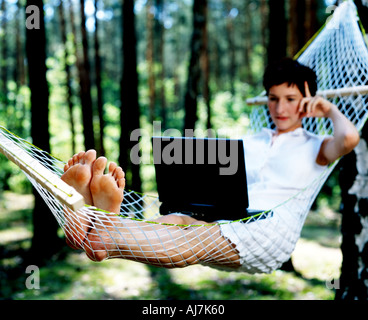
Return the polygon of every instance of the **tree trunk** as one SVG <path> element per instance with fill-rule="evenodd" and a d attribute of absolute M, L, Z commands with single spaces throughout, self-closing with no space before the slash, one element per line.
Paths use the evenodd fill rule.
<path fill-rule="evenodd" d="M 81 99 L 82 93 L 82 89 L 81 80 L 83 77 L 82 72 L 83 74 L 83 65 L 78 48 L 77 34 L 77 30 L 75 20 L 74 9 L 72 0 L 68 0 L 69 12 L 70 18 L 70 22 L 72 34 L 73 48 L 74 48 L 75 62 L 77 70 L 80 86 L 79 99 L 80 97 L 81 104 L 82 106 L 82 97 Z"/>
<path fill-rule="evenodd" d="M 245 78 L 247 83 L 251 85 L 255 85 L 254 84 L 251 59 L 253 48 L 254 48 L 253 37 L 252 32 L 253 34 L 252 21 L 251 2 L 249 1 L 244 2 L 245 8 L 245 20 L 244 31 L 245 37 L 244 46 L 245 44 L 244 53 L 244 59 L 245 73 L 246 77 Z"/>
<path fill-rule="evenodd" d="M 61 0 L 59 4 L 60 27 L 61 33 L 62 41 L 64 45 L 64 66 L 66 74 L 67 100 L 68 109 L 69 113 L 70 124 L 71 136 L 72 150 L 72 154 L 76 154 L 75 131 L 75 127 L 73 113 L 73 107 L 72 98 L 73 94 L 72 89 L 72 79 L 70 67 L 68 63 L 68 57 L 69 55 L 67 45 L 66 27 L 65 22 L 64 11 L 63 0 Z"/>
<path fill-rule="evenodd" d="M 318 30 L 320 26 L 318 22 L 317 15 L 318 9 L 317 0 L 306 0 L 306 4 L 305 23 L 305 40 L 307 41 L 313 37 L 314 35 Z"/>
<path fill-rule="evenodd" d="M 206 23 L 206 14 L 207 0 L 194 0 L 193 7 L 193 28 L 191 42 L 190 46 L 191 50 L 191 54 L 189 66 L 185 97 L 184 99 L 185 109 L 184 129 L 195 129 L 195 125 L 198 118 L 197 113 L 197 102 L 198 90 L 201 72 L 200 59 L 203 49 L 203 33 Z"/>
<path fill-rule="evenodd" d="M 49 131 L 49 113 L 48 106 L 49 90 L 46 75 L 46 40 L 43 10 L 43 0 L 28 0 L 26 6 L 33 5 L 37 6 L 40 17 L 40 28 L 26 28 L 26 52 L 28 63 L 29 86 L 31 94 L 31 132 L 33 144 L 50 153 L 50 147 L 49 142 L 50 138 Z M 35 190 L 35 205 L 33 215 L 33 234 L 31 252 L 31 260 L 39 263 L 54 253 L 59 249 L 57 246 L 59 239 L 57 235 L 57 223 L 46 204 Z"/>
<path fill-rule="evenodd" d="M 263 60 L 266 65 L 267 62 L 267 58 L 268 54 L 267 53 L 267 28 L 268 22 L 267 24 L 269 12 L 268 11 L 267 0 L 260 0 L 260 4 L 261 24 L 261 29 L 262 27 L 261 34 L 261 41 L 263 49 Z"/>
<path fill-rule="evenodd" d="M 95 0 L 95 14 L 94 12 L 95 24 L 94 42 L 95 48 L 95 68 L 96 78 L 95 82 L 97 94 L 97 106 L 99 121 L 99 129 L 98 150 L 99 154 L 103 156 L 105 155 L 104 138 L 104 131 L 105 123 L 104 119 L 103 100 L 102 83 L 101 85 L 102 80 L 101 73 L 102 72 L 100 50 L 100 44 L 98 34 L 99 26 L 97 17 L 98 5 L 98 0 Z"/>
<path fill-rule="evenodd" d="M 20 117 L 16 117 L 17 124 L 16 124 L 18 136 L 26 136 L 24 122 L 26 118 L 26 106 L 23 99 L 18 99 L 19 93 L 20 88 L 26 84 L 26 80 L 24 58 L 24 45 L 22 33 L 23 30 L 24 16 L 21 8 L 20 1 L 17 1 L 17 6 L 16 17 L 17 15 L 15 30 L 16 34 L 15 39 L 15 50 L 14 54 L 16 58 L 15 65 L 13 72 L 13 77 L 16 84 L 15 100 L 14 104 L 16 109 L 20 111 Z"/>
<path fill-rule="evenodd" d="M 289 36 L 288 40 L 288 55 L 292 57 L 295 56 L 304 45 L 307 41 L 305 36 L 306 32 L 305 28 L 306 6 L 306 0 L 294 0 L 290 1 L 289 12 L 289 28 L 288 32 Z"/>
<path fill-rule="evenodd" d="M 7 88 L 8 76 L 8 67 L 7 63 L 8 57 L 8 48 L 7 39 L 8 39 L 7 32 L 7 15 L 6 0 L 2 0 L 0 8 L 2 13 L 1 22 L 1 26 L 2 32 L 0 35 L 0 46 L 1 50 L 0 69 L 1 84 L 0 89 L 0 106 L 6 110 L 8 103 L 8 98 L 7 100 L 8 92 Z M 10 116 L 12 115 L 8 115 L 8 117 Z"/>
<path fill-rule="evenodd" d="M 140 114 L 138 94 L 138 83 L 137 62 L 135 21 L 134 6 L 134 0 L 123 0 L 123 12 L 122 16 L 123 22 L 123 73 L 121 83 L 121 111 L 120 115 L 121 127 L 120 148 L 119 163 L 126 172 L 127 187 L 139 192 L 142 190 L 141 183 L 139 163 L 133 163 L 130 159 L 130 149 L 139 142 L 130 140 L 132 131 L 140 128 Z"/>
<path fill-rule="evenodd" d="M 350 154 L 341 160 L 340 182 L 342 202 L 341 208 L 342 218 L 341 233 L 342 231 L 342 240 L 341 249 L 343 257 L 340 280 L 336 289 L 336 299 L 353 300 L 368 300 L 368 232 L 367 228 L 368 216 L 368 199 L 366 183 L 368 175 L 368 168 L 366 165 L 366 159 L 368 159 L 367 139 L 368 135 L 366 125 L 361 135 L 361 140 L 354 153 Z"/>
<path fill-rule="evenodd" d="M 178 65 L 182 62 L 183 56 L 183 52 L 185 52 L 181 35 L 182 23 L 177 23 L 174 27 L 176 31 L 175 33 L 174 40 L 175 59 L 174 64 Z M 178 111 L 183 107 L 182 99 L 181 96 L 185 97 L 185 93 L 183 96 L 182 92 L 185 88 L 181 85 L 180 78 L 180 72 L 179 68 L 175 68 L 173 72 L 174 72 L 173 79 L 174 77 L 174 94 L 177 98 L 174 108 L 173 113 L 174 115 Z M 183 6 L 182 2 L 178 2 L 179 9 L 176 13 L 177 17 L 176 20 L 180 22 L 185 21 L 183 11 L 181 7 Z M 185 110 L 185 104 L 184 107 Z"/>
<path fill-rule="evenodd" d="M 226 0 L 225 2 L 227 14 L 226 21 L 226 35 L 228 42 L 229 65 L 228 69 L 229 71 L 230 92 L 233 96 L 235 93 L 235 89 L 234 85 L 236 74 L 236 59 L 235 50 L 236 52 L 235 43 L 235 39 L 234 18 L 230 15 L 232 7 L 231 0 Z"/>
<path fill-rule="evenodd" d="M 355 153 L 352 153 L 345 157 L 341 162 L 340 181 L 342 204 L 341 203 L 342 221 L 341 229 L 342 235 L 342 242 L 341 249 L 343 257 L 340 280 L 336 287 L 336 299 L 351 300 L 368 300 L 368 202 L 368 196 L 366 182 L 368 179 L 368 169 L 367 165 L 368 153 L 368 126 L 365 125 L 361 134 L 361 140 L 359 144 L 355 149 Z M 368 7 L 364 5 L 361 0 L 355 0 L 361 21 L 366 30 L 368 26 Z M 366 106 L 368 103 L 368 99 L 366 98 Z"/>
<path fill-rule="evenodd" d="M 207 129 L 211 129 L 212 128 L 211 117 L 211 96 L 209 83 L 210 73 L 209 55 L 208 44 L 208 32 L 207 23 L 206 23 L 203 28 L 203 41 L 202 60 L 203 88 L 203 98 L 206 106 L 207 114 L 207 123 L 206 125 Z M 208 11 L 207 4 L 206 2 L 205 13 L 205 19 L 207 22 L 208 18 L 207 15 Z M 212 131 L 208 130 L 209 134 Z"/>
<path fill-rule="evenodd" d="M 83 60 L 80 72 L 81 101 L 82 109 L 82 114 L 84 133 L 84 144 L 86 149 L 95 149 L 94 133 L 93 126 L 93 111 L 91 91 L 90 68 L 88 44 L 86 27 L 85 8 L 85 0 L 80 0 L 81 24 L 82 43 L 83 49 Z"/>
<path fill-rule="evenodd" d="M 146 55 L 148 74 L 148 79 L 149 101 L 149 122 L 152 123 L 155 119 L 155 113 L 156 91 L 156 86 L 154 66 L 154 20 L 153 7 L 152 0 L 148 0 L 146 5 L 147 37 L 147 42 Z"/>
<path fill-rule="evenodd" d="M 268 27 L 269 31 L 267 51 L 267 63 L 280 59 L 286 56 L 287 48 L 287 26 L 285 10 L 285 0 L 272 0 L 268 2 L 269 6 L 269 14 Z"/>
<path fill-rule="evenodd" d="M 158 17 L 155 21 L 155 33 L 159 40 L 157 46 L 157 54 L 158 60 L 154 59 L 155 62 L 160 65 L 159 77 L 160 81 L 159 89 L 160 113 L 162 124 L 162 129 L 165 130 L 167 129 L 167 106 L 166 102 L 165 81 L 165 64 L 164 43 L 165 45 L 164 39 L 165 29 L 163 23 L 164 23 L 163 19 L 164 13 L 164 0 L 155 0 L 155 6 L 158 13 Z"/>

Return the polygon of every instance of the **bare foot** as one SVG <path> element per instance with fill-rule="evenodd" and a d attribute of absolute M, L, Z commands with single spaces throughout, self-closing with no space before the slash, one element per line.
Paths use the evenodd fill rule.
<path fill-rule="evenodd" d="M 112 162 L 109 166 L 108 172 L 104 174 L 107 162 L 106 157 L 100 157 L 95 162 L 92 169 L 93 176 L 90 187 L 94 206 L 112 213 L 120 214 L 120 207 L 123 200 L 123 193 L 125 185 L 125 175 L 122 169 Z M 84 243 L 84 249 L 88 257 L 94 261 L 101 261 L 105 259 L 109 256 L 108 251 L 114 250 L 118 250 L 116 240 L 112 238 L 112 235 L 117 235 L 119 226 L 121 225 L 120 216 L 105 214 L 100 214 L 95 217 L 96 225 L 95 223 L 96 228 L 91 228 Z"/>
<path fill-rule="evenodd" d="M 121 167 L 118 167 L 115 162 L 111 162 L 109 166 L 108 173 L 104 174 L 105 168 L 106 168 L 107 160 L 105 157 L 99 157 L 94 163 L 92 167 L 92 173 L 93 173 L 91 182 L 90 187 L 93 203 L 96 207 L 110 212 L 120 214 L 120 207 L 123 200 L 123 195 L 125 184 L 125 175 Z"/>
<path fill-rule="evenodd" d="M 83 151 L 73 156 L 64 167 L 64 173 L 61 178 L 65 182 L 75 188 L 84 198 L 86 204 L 93 205 L 90 189 L 90 185 L 92 176 L 92 166 L 96 158 L 96 150 L 90 150 L 86 152 Z M 91 219 L 81 213 L 72 212 L 70 209 L 65 209 L 65 223 L 64 228 L 67 244 L 74 249 L 83 249 L 85 239 L 90 228 L 91 223 Z"/>
<path fill-rule="evenodd" d="M 84 198 L 86 204 L 93 205 L 92 197 L 90 190 L 90 185 L 92 177 L 92 166 L 96 158 L 96 150 L 89 150 L 86 152 L 82 151 L 72 157 L 64 167 L 64 173 L 61 178 L 65 182 L 76 189 Z"/>

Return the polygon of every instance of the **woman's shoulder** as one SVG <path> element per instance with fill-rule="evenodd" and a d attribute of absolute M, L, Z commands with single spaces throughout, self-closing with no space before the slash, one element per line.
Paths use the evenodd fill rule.
<path fill-rule="evenodd" d="M 267 128 L 262 128 L 259 132 L 247 134 L 248 135 L 243 136 L 243 140 L 267 140 L 271 138 L 273 138 L 272 137 L 274 130 Z"/>
<path fill-rule="evenodd" d="M 317 143 L 319 143 L 327 138 L 331 137 L 330 135 L 326 134 L 327 135 L 318 134 L 314 133 L 303 128 L 301 132 L 307 140 L 314 141 Z"/>

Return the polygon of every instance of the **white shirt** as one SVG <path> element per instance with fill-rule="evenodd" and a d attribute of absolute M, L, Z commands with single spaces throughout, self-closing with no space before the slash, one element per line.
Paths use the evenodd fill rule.
<path fill-rule="evenodd" d="M 220 225 L 222 235 L 234 245 L 239 253 L 241 265 L 239 270 L 251 273 L 269 273 L 281 266 L 290 256 L 300 235 L 305 216 L 306 205 L 310 203 L 310 193 L 303 192 L 301 197 L 293 197 L 299 191 L 319 177 L 326 167 L 317 164 L 316 160 L 322 142 L 324 138 L 308 132 L 301 128 L 299 128 L 291 132 L 281 134 L 273 140 L 274 131 L 266 129 L 255 135 L 244 138 L 247 178 L 250 208 L 255 209 L 273 209 L 273 216 L 266 219 L 260 219 L 255 222 L 245 223 L 237 222 Z M 292 197 L 292 202 L 282 203 Z"/>
<path fill-rule="evenodd" d="M 308 185 L 321 174 L 326 167 L 317 164 L 316 159 L 320 149 L 321 144 L 325 137 L 318 136 L 301 128 L 299 128 L 293 131 L 281 134 L 273 139 L 274 130 L 264 129 L 258 134 L 244 138 L 245 156 L 250 208 L 257 209 L 270 209 L 286 200 Z"/>

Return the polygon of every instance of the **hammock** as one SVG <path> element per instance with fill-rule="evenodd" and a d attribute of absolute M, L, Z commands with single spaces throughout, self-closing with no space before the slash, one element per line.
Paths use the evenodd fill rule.
<path fill-rule="evenodd" d="M 159 201 L 157 197 L 128 190 L 124 190 L 124 198 L 119 216 L 92 206 L 85 205 L 83 199 L 75 190 L 60 179 L 63 172 L 64 163 L 0 126 L 0 151 L 9 159 L 20 167 L 47 204 L 65 234 L 74 241 L 72 245 L 85 251 L 90 259 L 97 261 L 113 258 L 123 258 L 167 268 L 183 267 L 196 263 L 220 269 L 252 273 L 271 272 L 288 260 L 298 239 L 306 217 L 315 198 L 337 162 L 329 166 L 321 176 L 289 199 L 272 209 L 274 216 L 270 220 L 268 211 L 254 217 L 235 221 L 222 221 L 204 225 L 186 225 L 161 223 L 155 219 L 159 217 Z M 336 9 L 332 18 L 312 40 L 298 58 L 300 62 L 313 68 L 317 73 L 319 81 L 319 94 L 329 99 L 361 130 L 368 116 L 366 105 L 367 101 L 368 52 L 360 29 L 355 5 L 350 0 L 344 2 Z M 272 122 L 264 104 L 266 97 L 262 96 L 246 101 L 250 104 L 258 104 L 253 110 L 251 116 L 252 129 L 255 133 L 263 127 L 272 128 Z M 304 119 L 304 128 L 314 133 L 324 135 L 333 133 L 333 127 L 329 119 Z M 247 240 L 234 244 L 221 234 L 225 229 L 236 237 L 240 227 L 247 232 Z M 239 257 L 238 252 L 245 250 L 247 259 Z M 231 210 L 231 202 L 229 198 L 229 210 Z M 284 215 L 285 211 L 292 214 Z"/>

